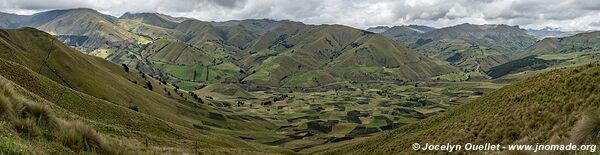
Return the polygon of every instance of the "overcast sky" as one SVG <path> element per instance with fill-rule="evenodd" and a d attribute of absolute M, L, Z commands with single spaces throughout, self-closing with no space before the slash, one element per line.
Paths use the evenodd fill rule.
<path fill-rule="evenodd" d="M 568 31 L 573 30 L 600 30 L 600 0 L 595 0 L 0 0 L 0 12 L 5 12 L 21 14 L 28 14 L 55 9 L 82 8 L 91 8 L 117 17 L 126 12 L 157 12 L 175 16 L 190 17 L 206 21 L 218 21 L 255 18 L 284 19 L 299 21 L 311 24 L 341 24 L 359 28 L 381 25 L 395 25 L 418 24 L 441 27 L 464 23 L 485 24 L 498 24 L 519 25 L 525 28 L 534 28 L 553 27 Z"/>

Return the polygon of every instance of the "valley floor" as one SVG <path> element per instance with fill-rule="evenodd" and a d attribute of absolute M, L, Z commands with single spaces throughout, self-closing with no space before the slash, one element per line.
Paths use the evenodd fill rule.
<path fill-rule="evenodd" d="M 462 103 L 470 101 L 505 85 L 487 81 L 439 82 L 409 82 L 387 81 L 351 82 L 331 84 L 325 87 L 335 87 L 335 89 L 317 88 L 301 90 L 294 90 L 283 88 L 269 89 L 271 90 L 228 94 L 223 92 L 232 92 L 232 85 L 221 84 L 200 90 L 199 94 L 207 95 L 214 99 L 222 102 L 231 103 L 231 106 L 220 107 L 239 115 L 260 117 L 277 124 L 271 131 L 259 132 L 250 132 L 238 130 L 218 124 L 226 123 L 226 119 L 206 125 L 212 131 L 241 138 L 247 141 L 277 146 L 299 152 L 324 144 L 333 144 L 378 134 L 383 131 L 395 129 L 418 121 L 445 111 Z M 229 115 L 224 118 L 232 119 Z M 244 91 L 241 87 L 239 91 Z"/>

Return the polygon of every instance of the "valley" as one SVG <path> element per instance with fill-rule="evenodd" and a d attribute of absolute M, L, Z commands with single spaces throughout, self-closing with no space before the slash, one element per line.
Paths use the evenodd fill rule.
<path fill-rule="evenodd" d="M 596 83 L 600 53 L 600 32 L 569 34 L 556 32 L 560 37 L 539 38 L 547 33 L 501 24 L 462 24 L 439 28 L 420 25 L 380 26 L 363 30 L 343 25 L 331 24 L 312 25 L 290 20 L 253 19 L 210 22 L 184 17 L 175 17 L 158 13 L 125 13 L 118 18 L 95 10 L 83 8 L 45 11 L 30 15 L 0 14 L 0 97 L 0 152 L 12 154 L 75 154 L 86 153 L 109 154 L 408 154 L 417 153 L 407 147 L 413 142 L 494 142 L 506 144 L 521 142 L 567 143 L 574 125 L 586 110 L 596 107 Z"/>

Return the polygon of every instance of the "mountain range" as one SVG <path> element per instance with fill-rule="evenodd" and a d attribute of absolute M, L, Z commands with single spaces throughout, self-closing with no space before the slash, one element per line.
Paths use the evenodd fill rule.
<path fill-rule="evenodd" d="M 447 61 L 452 65 L 467 71 L 486 71 L 493 67 L 507 62 L 514 59 L 513 54 L 526 48 L 534 44 L 537 39 L 535 36 L 529 34 L 527 31 L 516 26 L 500 25 L 475 25 L 466 23 L 464 24 L 437 29 L 425 26 L 410 25 L 408 26 L 396 26 L 381 32 L 381 34 L 399 42 L 407 45 L 411 48 L 430 57 L 436 58 Z"/>
<path fill-rule="evenodd" d="M 178 84 L 187 89 L 192 89 L 203 82 L 212 83 L 221 81 L 242 82 L 250 84 L 291 87 L 300 86 L 310 87 L 346 81 L 392 79 L 414 80 L 443 74 L 457 70 L 441 61 L 421 55 L 399 43 L 390 40 L 377 34 L 340 25 L 310 25 L 289 21 L 279 21 L 264 19 L 217 22 L 206 22 L 193 19 L 172 17 L 156 13 L 126 13 L 118 18 L 103 14 L 90 9 L 72 9 L 43 12 L 27 16 L 4 14 L 0 17 L 15 21 L 6 24 L 6 28 L 27 27 L 34 27 L 52 34 L 65 43 L 87 53 L 138 69 L 146 73 L 159 76 L 161 80 Z"/>
<path fill-rule="evenodd" d="M 41 12 L 31 15 L 0 13 L 0 113 L 0 150 L 3 154 L 77 154 L 86 153 L 109 154 L 281 154 L 400 154 L 445 153 L 414 151 L 410 145 L 427 143 L 570 144 L 599 144 L 598 112 L 600 71 L 600 32 L 586 32 L 560 37 L 541 37 L 555 32 L 539 32 L 501 24 L 476 25 L 467 23 L 448 27 L 436 28 L 421 25 L 381 26 L 363 30 L 341 25 L 313 25 L 287 20 L 253 19 L 211 22 L 156 13 L 126 13 L 119 17 L 110 16 L 91 9 L 82 8 Z"/>
<path fill-rule="evenodd" d="M 85 54 L 68 47 L 49 34 L 32 28 L 25 28 L 13 30 L 0 30 L 0 61 L 1 65 L 0 74 L 2 79 L 20 90 L 16 95 L 32 101 L 32 104 L 40 106 L 41 110 L 52 111 L 55 115 L 83 122 L 92 126 L 102 135 L 120 135 L 109 139 L 117 141 L 128 141 L 133 148 L 136 144 L 151 143 L 158 145 L 176 147 L 190 146 L 186 141 L 196 141 L 197 147 L 203 146 L 210 152 L 212 148 L 229 148 L 233 149 L 242 147 L 264 151 L 275 151 L 266 146 L 251 144 L 213 132 L 208 132 L 206 125 L 211 123 L 222 124 L 230 129 L 254 131 L 267 130 L 268 126 L 274 126 L 262 118 L 239 115 L 213 107 L 211 100 L 163 83 L 152 76 L 115 64 L 103 59 Z M 42 141 L 27 145 L 19 144 L 31 151 L 42 151 L 48 153 L 54 152 L 60 154 L 66 150 L 38 147 L 54 143 L 51 134 L 49 138 L 36 137 Z M 67 145 L 59 144 L 60 148 L 76 150 L 83 147 L 78 143 Z M 229 117 L 240 117 L 241 118 L 228 120 L 223 124 L 224 119 L 214 117 Z M 243 118 L 253 123 L 266 123 L 259 126 L 249 125 Z M 43 124 L 34 125 L 30 128 L 44 128 Z M 94 151 L 86 148 L 81 151 Z"/>
<path fill-rule="evenodd" d="M 536 29 L 527 29 L 528 32 L 540 38 L 557 37 L 566 37 L 580 33 L 584 32 L 582 31 L 562 31 L 558 28 L 544 27 L 546 28 Z"/>

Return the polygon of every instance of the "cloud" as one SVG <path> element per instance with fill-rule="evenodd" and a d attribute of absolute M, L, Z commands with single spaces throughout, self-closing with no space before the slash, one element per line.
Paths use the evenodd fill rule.
<path fill-rule="evenodd" d="M 598 24 L 591 24 L 600 18 L 600 1 L 580 0 L 306 0 L 300 1 L 294 0 L 159 0 L 12 0 L 0 0 L 0 11 L 18 13 L 30 13 L 54 9 L 79 8 L 92 8 L 114 16 L 119 16 L 125 12 L 158 12 L 170 15 L 190 17 L 208 21 L 220 21 L 237 19 L 258 18 L 285 19 L 294 20 L 314 24 L 341 24 L 361 28 L 380 25 L 424 24 L 437 27 L 449 26 L 463 23 L 519 25 L 528 28 L 559 27 L 565 30 L 583 30 L 598 29 Z"/>

